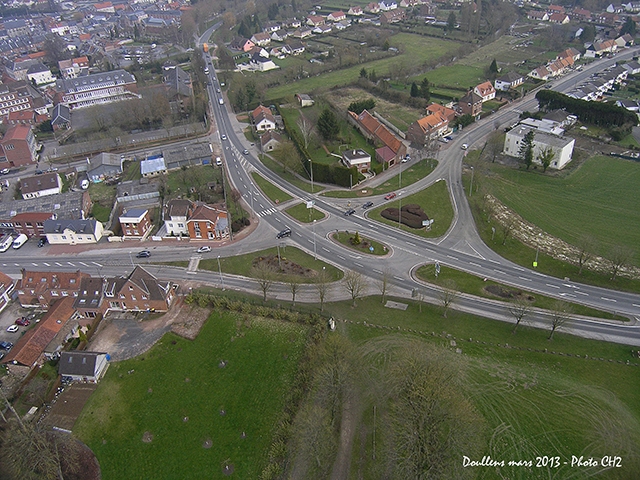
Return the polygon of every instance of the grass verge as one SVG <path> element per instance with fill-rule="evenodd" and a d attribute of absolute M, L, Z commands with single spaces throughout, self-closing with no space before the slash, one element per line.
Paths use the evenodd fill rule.
<path fill-rule="evenodd" d="M 262 191 L 270 200 L 276 204 L 292 199 L 293 197 L 280 189 L 276 186 L 272 184 L 262 176 L 256 172 L 252 172 L 252 177 L 254 181 Z"/>
<path fill-rule="evenodd" d="M 380 242 L 360 236 L 360 244 L 356 245 L 350 240 L 354 239 L 355 235 L 346 231 L 340 231 L 340 232 L 332 234 L 332 238 L 349 249 L 363 254 L 372 255 L 386 255 L 388 251 L 388 248 Z M 373 246 L 373 251 L 369 250 Z"/>
<path fill-rule="evenodd" d="M 283 166 L 265 154 L 259 157 L 264 165 L 283 179 L 289 183 L 309 193 L 312 191 L 310 183 L 301 179 L 282 167 Z M 320 187 L 316 184 L 313 189 L 316 194 L 325 187 Z"/>
<path fill-rule="evenodd" d="M 314 208 L 307 208 L 306 203 L 300 203 L 296 205 L 285 210 L 286 213 L 295 219 L 302 223 L 311 223 L 315 220 L 323 220 L 326 216 L 323 212 Z"/>

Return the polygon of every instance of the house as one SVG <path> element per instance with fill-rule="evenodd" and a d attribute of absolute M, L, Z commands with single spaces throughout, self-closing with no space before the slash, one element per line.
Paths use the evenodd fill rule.
<path fill-rule="evenodd" d="M 88 74 L 89 68 L 89 61 L 87 56 L 81 56 L 81 57 L 64 60 L 59 61 L 58 64 L 60 72 L 63 78 L 75 78 L 79 76 Z"/>
<path fill-rule="evenodd" d="M 379 5 L 380 11 L 384 12 L 393 10 L 397 9 L 398 5 L 397 4 L 394 0 L 380 0 Z"/>
<path fill-rule="evenodd" d="M 280 42 L 284 42 L 291 34 L 290 32 L 283 30 L 282 30 L 275 32 L 271 33 L 270 37 L 271 41 Z"/>
<path fill-rule="evenodd" d="M 483 103 L 490 100 L 494 99 L 496 94 L 496 90 L 490 81 L 486 81 L 478 85 L 474 88 L 473 92 L 482 97 L 482 101 Z"/>
<path fill-rule="evenodd" d="M 59 218 L 54 220 L 46 220 L 44 223 L 44 232 L 50 244 L 61 244 L 70 245 L 96 243 L 102 238 L 103 227 L 102 223 L 93 219 L 73 220 Z"/>
<path fill-rule="evenodd" d="M 98 104 L 117 102 L 140 97 L 137 90 L 137 83 L 135 77 L 124 70 L 117 70 L 113 71 L 91 74 L 75 78 L 63 79 L 58 79 L 52 89 L 52 95 L 55 103 L 62 103 L 71 109 L 87 107 Z"/>
<path fill-rule="evenodd" d="M 495 90 L 503 91 L 507 91 L 520 85 L 524 82 L 523 76 L 512 71 L 511 71 L 495 79 L 494 86 Z"/>
<path fill-rule="evenodd" d="M 350 7 L 347 13 L 348 15 L 355 16 L 362 16 L 364 13 L 362 7 L 358 6 L 352 6 L 354 7 Z"/>
<path fill-rule="evenodd" d="M 71 116 L 69 107 L 63 104 L 56 104 L 50 112 L 51 124 L 54 131 L 58 131 L 62 129 L 67 129 L 71 127 Z"/>
<path fill-rule="evenodd" d="M 445 134 L 449 128 L 449 122 L 439 113 L 433 113 L 421 118 L 414 122 L 408 127 L 407 134 L 407 138 L 417 145 L 422 146 L 427 145 L 432 140 Z"/>
<path fill-rule="evenodd" d="M 123 171 L 124 156 L 102 152 L 87 160 L 87 166 L 86 173 L 90 181 L 97 183 L 111 177 L 117 177 L 121 175 Z"/>
<path fill-rule="evenodd" d="M 170 101 L 175 101 L 182 102 L 186 99 L 189 99 L 193 94 L 193 87 L 191 77 L 190 75 L 177 65 L 168 62 L 163 65 L 163 83 L 167 92 Z"/>
<path fill-rule="evenodd" d="M 479 116 L 482 111 L 482 105 L 483 101 L 482 97 L 473 91 L 470 91 L 462 97 L 461 97 L 458 103 L 458 109 L 459 113 L 463 115 L 468 114 L 475 118 Z"/>
<path fill-rule="evenodd" d="M 333 12 L 327 15 L 326 20 L 332 22 L 339 22 L 345 20 L 346 20 L 346 15 L 340 9 L 339 11 Z"/>
<path fill-rule="evenodd" d="M 4 310 L 11 300 L 11 296 L 14 290 L 15 284 L 14 280 L 7 275 L 0 271 L 0 313 Z"/>
<path fill-rule="evenodd" d="M 136 266 L 129 275 L 115 278 L 108 278 L 105 283 L 104 296 L 108 304 L 107 311 L 136 311 L 165 312 L 169 309 L 174 298 L 174 287 L 171 282 L 159 280 L 141 266 Z"/>
<path fill-rule="evenodd" d="M 28 213 L 46 213 L 51 216 L 55 215 L 59 218 L 71 218 L 78 219 L 85 218 L 91 210 L 92 204 L 88 191 L 74 191 L 59 194 L 54 196 L 24 200 L 13 200 L 0 202 L 0 224 L 12 225 L 12 219 L 21 214 Z"/>
<path fill-rule="evenodd" d="M 621 36 L 615 39 L 615 42 L 618 48 L 622 48 L 632 46 L 634 45 L 634 39 L 631 35 L 627 33 L 627 34 Z"/>
<path fill-rule="evenodd" d="M 615 102 L 616 105 L 620 107 L 624 108 L 630 111 L 638 113 L 640 110 L 640 106 L 637 101 L 628 99 L 620 99 Z"/>
<path fill-rule="evenodd" d="M 305 26 L 301 26 L 301 27 L 295 30 L 291 36 L 298 39 L 303 39 L 312 35 L 313 35 L 313 30 L 310 28 Z"/>
<path fill-rule="evenodd" d="M 56 172 L 52 172 L 23 178 L 19 180 L 19 184 L 21 195 L 23 199 L 36 198 L 52 195 L 59 194 L 62 188 L 62 182 L 60 177 Z"/>
<path fill-rule="evenodd" d="M 287 47 L 292 55 L 298 55 L 304 53 L 305 49 L 304 45 L 301 41 L 297 40 L 293 40 L 286 44 L 286 45 L 282 48 Z"/>
<path fill-rule="evenodd" d="M 543 80 L 547 81 L 551 74 L 549 70 L 548 70 L 546 66 L 542 66 L 535 69 L 528 74 L 528 76 L 535 79 Z"/>
<path fill-rule="evenodd" d="M 326 24 L 325 23 L 325 17 L 324 17 L 317 15 L 311 15 L 307 17 L 306 21 L 306 25 L 310 26 L 311 27 L 315 27 Z"/>
<path fill-rule="evenodd" d="M 99 315 L 103 315 L 106 311 L 107 304 L 103 303 L 104 295 L 104 287 L 106 279 L 101 276 L 97 277 L 83 277 L 80 282 L 80 287 L 75 298 L 73 306 L 79 316 L 86 318 L 95 318 Z"/>
<path fill-rule="evenodd" d="M 557 60 L 570 58 L 575 62 L 579 60 L 581 56 L 581 52 L 576 49 L 572 47 L 565 50 L 558 54 L 556 58 Z"/>
<path fill-rule="evenodd" d="M 16 125 L 8 128 L 4 136 L 0 141 L 0 168 L 8 168 L 28 165 L 34 163 L 37 159 L 37 152 L 39 148 L 32 130 L 32 127 L 28 125 Z"/>
<path fill-rule="evenodd" d="M 591 21 L 592 14 L 591 11 L 581 8 L 574 8 L 571 13 L 572 17 L 576 20 L 580 22 L 587 22 Z"/>
<path fill-rule="evenodd" d="M 450 123 L 454 121 L 456 114 L 455 110 L 439 104 L 433 103 L 426 107 L 426 113 L 429 115 L 437 113 L 439 114 Z"/>
<path fill-rule="evenodd" d="M 559 5 L 556 5 L 550 4 L 547 9 L 547 11 L 549 14 L 560 13 L 565 13 L 565 8 Z"/>
<path fill-rule="evenodd" d="M 570 18 L 567 14 L 563 13 L 554 13 L 549 16 L 549 22 L 555 24 L 560 24 L 562 25 L 567 24 L 570 22 Z"/>
<path fill-rule="evenodd" d="M 272 131 L 269 131 L 260 137 L 260 144 L 262 152 L 268 152 L 272 151 L 279 146 L 282 142 L 282 136 L 276 132 Z"/>
<path fill-rule="evenodd" d="M 258 71 L 267 71 L 279 68 L 272 60 L 263 56 L 258 53 L 254 53 L 249 63 L 251 67 Z"/>
<path fill-rule="evenodd" d="M 11 223 L 16 233 L 26 235 L 30 238 L 35 237 L 44 237 L 44 221 L 54 218 L 54 214 L 49 212 L 25 212 L 14 215 L 11 219 Z"/>
<path fill-rule="evenodd" d="M 538 21 L 548 21 L 549 19 L 549 15 L 545 12 L 538 11 L 534 10 L 532 10 L 527 13 L 527 18 L 531 20 Z"/>
<path fill-rule="evenodd" d="M 153 155 L 155 156 L 150 156 L 140 162 L 141 174 L 144 177 L 151 177 L 167 173 L 167 169 L 163 155 Z"/>
<path fill-rule="evenodd" d="M 367 110 L 363 110 L 359 115 L 353 112 L 348 112 L 349 115 L 348 120 L 357 126 L 363 135 L 367 138 L 382 146 L 376 149 L 376 159 L 381 163 L 390 167 L 398 163 L 406 154 L 406 145 L 400 140 L 385 126 L 374 116 L 370 114 Z"/>
<path fill-rule="evenodd" d="M 383 11 L 380 16 L 380 24 L 391 24 L 400 22 L 406 19 L 406 9 L 394 9 L 393 10 Z"/>
<path fill-rule="evenodd" d="M 73 351 L 69 352 L 62 352 L 58 364 L 58 372 L 63 378 L 68 378 L 72 381 L 79 381 L 93 383 L 97 383 L 104 375 L 109 365 L 108 359 L 109 355 L 107 353 L 79 351 Z"/>
<path fill-rule="evenodd" d="M 200 204 L 195 209 L 192 215 L 187 221 L 187 228 L 189 232 L 189 237 L 193 240 L 220 240 L 229 236 L 229 227 L 227 213 L 214 207 L 204 204 Z"/>
<path fill-rule="evenodd" d="M 150 232 L 153 226 L 148 209 L 137 208 L 133 208 L 124 212 L 119 218 L 120 226 L 121 224 L 122 236 L 126 239 L 145 239 Z"/>
<path fill-rule="evenodd" d="M 596 58 L 608 53 L 614 53 L 617 49 L 617 45 L 615 40 L 606 40 L 602 42 L 595 42 L 586 49 L 584 56 L 588 58 Z"/>
<path fill-rule="evenodd" d="M 7 118 L 10 125 L 25 124 L 32 125 L 36 123 L 36 118 L 34 110 L 18 110 L 10 112 Z"/>
<path fill-rule="evenodd" d="M 359 173 L 365 172 L 369 171 L 371 164 L 371 158 L 370 154 L 361 149 L 352 149 L 343 151 L 342 156 L 342 163 L 348 168 L 352 167 L 356 167 Z"/>
<path fill-rule="evenodd" d="M 251 40 L 241 37 L 236 37 L 230 42 L 229 47 L 230 49 L 242 52 L 247 52 L 252 49 L 255 45 Z"/>
<path fill-rule="evenodd" d="M 22 275 L 15 287 L 18 299 L 22 307 L 27 308 L 40 308 L 47 309 L 60 298 L 71 297 L 75 298 L 78 294 L 82 278 L 89 277 L 89 275 L 80 271 L 72 272 L 65 272 L 45 271 L 41 272 L 22 269 Z"/>
<path fill-rule="evenodd" d="M 57 300 L 42 318 L 39 323 L 32 328 L 28 330 L 24 334 L 2 360 L 2 363 L 9 363 L 32 367 L 38 364 L 42 364 L 46 360 L 45 351 L 50 344 L 58 334 L 76 314 L 73 305 L 74 301 L 73 297 L 68 297 Z"/>
<path fill-rule="evenodd" d="M 261 105 L 253 110 L 251 114 L 252 122 L 256 131 L 259 132 L 263 132 L 276 129 L 276 121 L 270 109 Z"/>
<path fill-rule="evenodd" d="M 27 70 L 27 79 L 36 85 L 44 85 L 52 83 L 56 81 L 56 77 L 52 73 L 50 69 L 40 62 L 36 62 L 31 65 Z"/>
<path fill-rule="evenodd" d="M 173 236 L 188 236 L 189 232 L 186 223 L 188 219 L 193 213 L 195 206 L 190 200 L 184 199 L 173 199 L 166 203 L 164 211 L 164 224 L 168 235 Z"/>
<path fill-rule="evenodd" d="M 299 93 L 295 95 L 295 97 L 298 101 L 301 107 L 304 107 L 313 106 L 315 102 L 308 94 L 303 94 Z"/>
<path fill-rule="evenodd" d="M 370 3 L 364 8 L 365 12 L 376 14 L 380 12 L 380 4 L 376 2 L 371 2 L 373 3 Z"/>
<path fill-rule="evenodd" d="M 627 70 L 629 75 L 636 75 L 640 73 L 640 63 L 634 60 L 621 65 L 623 66 L 622 67 Z"/>
<path fill-rule="evenodd" d="M 534 163 L 540 164 L 539 157 L 543 150 L 551 148 L 554 153 L 554 157 L 549 168 L 560 170 L 571 161 L 575 140 L 572 138 L 558 136 L 534 130 L 533 128 L 520 125 L 507 132 L 505 140 L 504 149 L 504 154 L 514 157 L 519 157 L 521 143 L 527 133 L 531 131 L 535 132 L 533 143 Z"/>
<path fill-rule="evenodd" d="M 317 25 L 313 30 L 312 29 L 313 33 L 321 35 L 330 33 L 332 30 L 332 26 L 327 24 Z"/>
<path fill-rule="evenodd" d="M 254 43 L 254 45 L 261 46 L 265 46 L 269 44 L 271 42 L 271 38 L 270 33 L 264 32 L 258 32 L 260 33 L 256 33 L 251 37 L 250 41 Z"/>

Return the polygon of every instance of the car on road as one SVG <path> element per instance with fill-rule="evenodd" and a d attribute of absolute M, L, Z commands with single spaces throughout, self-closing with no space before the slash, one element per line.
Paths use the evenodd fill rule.
<path fill-rule="evenodd" d="M 203 246 L 197 249 L 197 253 L 204 253 L 212 251 L 210 246 Z"/>
<path fill-rule="evenodd" d="M 249 153 L 250 152 L 246 149 L 244 149 L 242 153 L 245 155 L 248 155 Z"/>
<path fill-rule="evenodd" d="M 373 202 L 370 201 L 363 204 L 362 209 L 367 209 L 373 206 Z"/>
<path fill-rule="evenodd" d="M 150 251 L 146 250 L 142 250 L 144 251 L 141 251 L 136 254 L 136 258 L 147 258 L 151 256 L 151 255 Z"/>
<path fill-rule="evenodd" d="M 13 347 L 13 343 L 6 341 L 0 341 L 0 349 L 7 350 L 9 350 Z"/>
<path fill-rule="evenodd" d="M 345 216 L 349 216 L 354 214 L 356 212 L 355 209 L 351 209 L 353 208 L 346 210 L 344 213 Z"/>
<path fill-rule="evenodd" d="M 384 199 L 386 200 L 390 200 L 396 197 L 396 193 L 394 192 L 392 192 L 385 195 Z"/>
<path fill-rule="evenodd" d="M 468 149 L 468 144 L 465 143 L 461 145 L 461 149 L 466 150 Z"/>
<path fill-rule="evenodd" d="M 10 169 L 6 168 L 4 168 L 0 170 L 0 174 L 2 175 L 6 175 L 6 174 L 10 173 Z"/>
<path fill-rule="evenodd" d="M 292 232 L 290 228 L 285 228 L 285 229 L 279 232 L 276 236 L 277 239 L 279 239 L 291 236 Z"/>
<path fill-rule="evenodd" d="M 0 359 L 1 361 L 3 357 L 4 359 L 5 354 L 4 352 L 0 352 Z"/>
<path fill-rule="evenodd" d="M 30 321 L 25 317 L 22 317 L 15 320 L 15 325 L 22 326 L 28 326 L 30 325 Z"/>
<path fill-rule="evenodd" d="M 39 239 L 37 246 L 40 248 L 44 247 L 46 245 L 47 241 L 46 237 L 43 237 Z"/>
<path fill-rule="evenodd" d="M 36 169 L 35 171 L 35 175 L 40 175 L 44 173 L 44 171 L 39 169 Z"/>
<path fill-rule="evenodd" d="M 5 330 L 10 333 L 14 333 L 18 331 L 19 329 L 18 325 L 11 325 Z"/>
<path fill-rule="evenodd" d="M 222 134 L 221 137 L 222 140 L 227 140 L 227 136 L 224 134 Z"/>

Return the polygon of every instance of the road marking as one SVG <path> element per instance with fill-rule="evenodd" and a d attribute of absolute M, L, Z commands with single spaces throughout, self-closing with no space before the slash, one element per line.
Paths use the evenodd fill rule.
<path fill-rule="evenodd" d="M 558 289 L 560 289 L 560 287 L 552 284 L 546 284 L 546 286 Z"/>
<path fill-rule="evenodd" d="M 506 275 L 506 273 L 497 269 L 493 269 L 494 272 L 504 275 Z"/>
<path fill-rule="evenodd" d="M 330 253 L 330 250 L 325 247 L 322 247 L 322 251 L 323 250 Z"/>
<path fill-rule="evenodd" d="M 374 269 L 373 268 L 373 272 L 378 274 L 382 274 L 384 272 Z"/>
<path fill-rule="evenodd" d="M 277 222 L 281 223 L 281 221 L 278 217 L 274 217 L 274 218 Z"/>
<path fill-rule="evenodd" d="M 416 244 L 407 241 L 406 244 L 411 246 L 416 247 Z"/>
<path fill-rule="evenodd" d="M 342 255 L 337 255 L 338 257 L 339 258 L 343 260 L 346 260 L 345 257 L 341 256 Z"/>
<path fill-rule="evenodd" d="M 256 214 L 260 217 L 262 217 L 278 212 L 276 211 L 279 211 L 275 208 L 270 208 L 262 211 Z"/>
<path fill-rule="evenodd" d="M 563 292 L 564 293 L 560 293 L 559 295 L 565 297 L 565 296 L 569 297 L 573 297 L 573 298 L 577 297 L 575 295 L 571 293 L 567 293 Z"/>
<path fill-rule="evenodd" d="M 631 304 L 634 306 L 640 308 L 640 305 L 638 304 Z"/>
<path fill-rule="evenodd" d="M 606 297 L 601 297 L 602 300 L 613 302 L 617 302 L 617 300 L 608 298 Z"/>
<path fill-rule="evenodd" d="M 32 262 L 32 265 L 37 267 L 39 265 L 36 263 Z"/>
<path fill-rule="evenodd" d="M 574 288 L 572 285 L 568 284 L 562 284 L 565 286 L 570 288 Z"/>
<path fill-rule="evenodd" d="M 589 296 L 589 294 L 584 292 L 576 291 L 575 293 L 585 296 Z"/>
<path fill-rule="evenodd" d="M 481 265 L 473 262 L 469 262 L 469 264 L 477 267 L 481 267 Z"/>
<path fill-rule="evenodd" d="M 301 233 L 300 235 L 297 231 L 296 234 L 298 237 L 301 237 Z"/>
<path fill-rule="evenodd" d="M 56 262 L 54 263 L 58 266 L 62 266 L 62 264 L 58 262 Z"/>
<path fill-rule="evenodd" d="M 355 262 L 354 261 L 354 265 L 356 265 L 362 268 L 363 268 L 363 265 L 359 263 Z"/>
<path fill-rule="evenodd" d="M 454 256 L 450 255 L 447 254 L 447 257 L 455 260 L 458 260 L 458 258 Z"/>
<path fill-rule="evenodd" d="M 379 229 L 378 228 L 378 227 L 371 224 L 368 224 L 369 227 L 375 230 Z"/>
<path fill-rule="evenodd" d="M 308 239 L 308 242 L 312 244 L 314 244 L 314 241 L 310 239 Z"/>
<path fill-rule="evenodd" d="M 80 264 L 86 267 L 90 266 L 88 265 L 87 264 L 83 262 L 79 262 Z"/>
<path fill-rule="evenodd" d="M 526 278 L 526 277 L 519 276 L 520 279 L 527 281 L 530 281 L 528 282 L 533 281 L 529 278 Z"/>
<path fill-rule="evenodd" d="M 91 263 L 92 263 L 97 266 L 100 267 L 102 267 L 102 265 L 96 262 L 92 261 Z"/>
<path fill-rule="evenodd" d="M 547 277 L 545 276 L 547 275 L 539 273 L 534 271 L 530 272 L 532 273 L 539 276 L 543 277 Z"/>
<path fill-rule="evenodd" d="M 404 278 L 396 276 L 393 277 L 396 279 L 402 281 L 404 281 Z"/>
<path fill-rule="evenodd" d="M 520 267 L 514 266 L 513 268 L 516 270 L 521 271 L 525 271 L 525 269 Z"/>

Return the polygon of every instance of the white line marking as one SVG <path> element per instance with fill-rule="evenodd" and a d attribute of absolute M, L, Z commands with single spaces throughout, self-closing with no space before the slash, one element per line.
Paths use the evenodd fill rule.
<path fill-rule="evenodd" d="M 547 277 L 545 276 L 547 275 L 539 273 L 534 271 L 530 272 L 532 273 L 539 276 L 543 277 Z"/>
<path fill-rule="evenodd" d="M 506 273 L 497 269 L 493 269 L 494 272 L 504 275 L 506 275 Z"/>
<path fill-rule="evenodd" d="M 50 264 L 45 262 L 42 263 L 48 267 L 50 266 Z"/>
<path fill-rule="evenodd" d="M 355 262 L 354 261 L 354 265 L 356 265 L 362 268 L 363 268 L 363 265 L 359 263 Z"/>
<path fill-rule="evenodd" d="M 533 281 L 529 278 L 527 278 L 525 277 L 519 276 L 518 278 L 523 279 L 521 280 L 530 281 L 528 282 Z"/>
<path fill-rule="evenodd" d="M 62 266 L 62 264 L 58 262 L 56 262 L 54 263 L 58 266 Z"/>
<path fill-rule="evenodd" d="M 455 260 L 458 260 L 458 258 L 454 256 L 450 255 L 447 255 L 447 257 Z"/>
<path fill-rule="evenodd" d="M 369 227 L 375 230 L 379 229 L 378 228 L 378 227 L 371 224 L 368 224 Z"/>
<path fill-rule="evenodd" d="M 404 281 L 404 278 L 396 276 L 393 277 L 396 279 L 402 281 Z"/>
<path fill-rule="evenodd" d="M 345 260 L 345 257 L 341 256 L 342 255 L 337 255 L 338 257 L 339 258 L 343 260 Z"/>
<path fill-rule="evenodd" d="M 585 296 L 589 296 L 589 294 L 584 292 L 576 291 L 575 293 Z"/>
<path fill-rule="evenodd" d="M 601 299 L 606 301 L 615 302 L 613 303 L 617 302 L 617 300 L 608 298 L 606 297 L 601 297 Z"/>
<path fill-rule="evenodd" d="M 521 271 L 525 271 L 525 269 L 520 267 L 514 266 L 513 268 L 516 270 Z"/>
<path fill-rule="evenodd" d="M 325 247 L 322 247 L 322 251 L 323 250 L 327 252 L 330 252 L 330 250 Z"/>
<path fill-rule="evenodd" d="M 640 308 L 640 304 L 631 304 L 634 306 Z"/>
<path fill-rule="evenodd" d="M 83 262 L 79 262 L 80 264 L 86 267 L 90 266 L 88 265 L 87 264 Z"/>
<path fill-rule="evenodd" d="M 384 272 L 374 269 L 373 268 L 373 272 L 378 274 L 382 274 Z"/>
<path fill-rule="evenodd" d="M 67 262 L 67 264 L 68 264 L 75 267 L 75 266 L 76 265 L 71 262 Z"/>
<path fill-rule="evenodd" d="M 560 289 L 560 287 L 552 284 L 546 284 L 546 286 L 558 289 Z"/>
<path fill-rule="evenodd" d="M 33 263 L 32 261 L 32 265 L 37 267 L 39 265 L 37 263 Z"/>
<path fill-rule="evenodd" d="M 416 247 L 416 244 L 407 241 L 406 244 L 411 246 Z"/>
<path fill-rule="evenodd" d="M 92 261 L 91 263 L 92 263 L 97 266 L 100 267 L 102 267 L 102 265 L 96 262 Z"/>
<path fill-rule="evenodd" d="M 469 262 L 469 264 L 477 267 L 481 267 L 481 265 L 473 262 Z"/>

